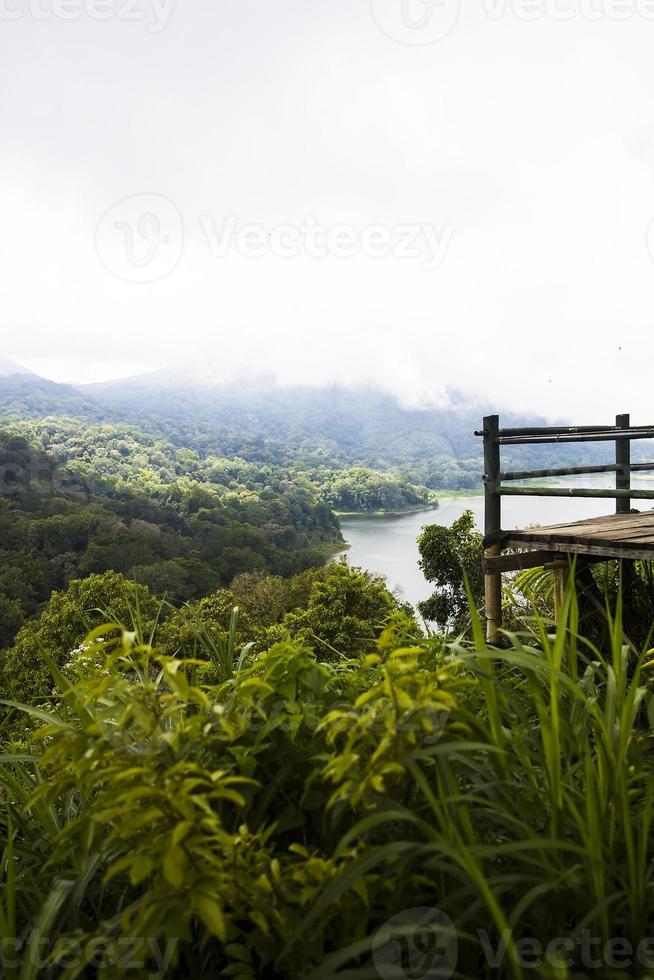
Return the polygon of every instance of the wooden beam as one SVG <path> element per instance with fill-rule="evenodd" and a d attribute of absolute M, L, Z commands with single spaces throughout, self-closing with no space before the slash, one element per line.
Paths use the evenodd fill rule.
<path fill-rule="evenodd" d="M 631 482 L 630 477 L 631 447 L 629 439 L 616 439 L 615 448 L 616 474 L 616 489 L 621 491 L 630 490 Z M 630 498 L 625 496 L 616 498 L 616 513 L 623 514 L 629 513 L 631 506 Z M 628 429 L 630 425 L 630 414 L 621 414 L 616 417 L 616 427 L 623 429 Z"/>
<path fill-rule="evenodd" d="M 499 488 L 501 466 L 499 440 L 499 416 L 493 415 L 484 418 L 484 474 L 485 496 L 485 536 L 499 534 L 501 526 L 501 499 L 497 492 Z M 501 596 L 502 586 L 500 571 L 485 571 L 485 600 L 486 634 L 489 643 L 494 643 L 502 623 Z M 502 547 L 498 544 L 494 544 L 485 551 L 485 559 L 500 557 Z"/>
<path fill-rule="evenodd" d="M 576 554 L 594 556 L 608 560 L 618 559 L 639 560 L 654 560 L 654 544 L 648 548 L 637 546 L 630 548 L 614 544 L 599 544 L 555 542 L 543 535 L 540 539 L 536 536 L 529 538 L 534 544 L 538 543 L 546 546 L 548 550 L 562 554 Z M 513 538 L 509 535 L 504 542 L 504 548 L 518 548 L 525 547 L 525 539 Z"/>
<path fill-rule="evenodd" d="M 489 643 L 495 643 L 502 625 L 502 595 L 501 574 L 497 572 L 485 572 L 485 602 L 486 636 Z M 493 545 L 485 551 L 484 558 L 488 561 L 500 556 L 500 545 Z"/>
<path fill-rule="evenodd" d="M 555 561 L 560 562 L 566 559 L 552 551 L 540 550 L 534 550 L 503 554 L 497 557 L 483 558 L 483 572 L 503 572 L 519 570 L 548 565 Z"/>
<path fill-rule="evenodd" d="M 542 434 L 519 436 L 498 436 L 498 440 L 501 445 L 515 445 L 538 444 L 601 442 L 620 440 L 643 439 L 654 439 L 654 426 L 644 426 L 621 431 L 609 426 L 604 431 L 573 434 L 547 434 L 547 430 Z"/>
<path fill-rule="evenodd" d="M 555 621 L 558 626 L 561 621 L 561 616 L 564 604 L 566 589 L 569 573 L 569 565 L 560 563 L 554 570 L 554 591 Z"/>
<path fill-rule="evenodd" d="M 607 489 L 589 488 L 530 487 L 506 487 L 502 486 L 490 492 L 498 496 L 526 496 L 549 497 L 588 498 L 603 499 L 601 498 L 617 499 L 621 498 L 632 499 L 654 500 L 654 490 Z"/>

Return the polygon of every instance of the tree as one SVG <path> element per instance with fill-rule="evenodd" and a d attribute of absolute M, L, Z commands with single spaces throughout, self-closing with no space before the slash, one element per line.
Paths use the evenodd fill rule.
<path fill-rule="evenodd" d="M 118 573 L 108 572 L 72 581 L 65 591 L 53 593 L 39 618 L 28 622 L 20 629 L 13 647 L 6 651 L 0 664 L 0 677 L 5 695 L 9 699 L 33 704 L 52 695 L 54 683 L 41 654 L 44 650 L 59 666 L 63 666 L 73 650 L 81 644 L 89 631 L 106 623 L 115 622 L 131 630 L 141 625 L 146 632 L 156 619 L 160 604 L 146 587 L 131 582 Z"/>
<path fill-rule="evenodd" d="M 313 583 L 306 609 L 293 612 L 284 617 L 283 624 L 295 641 L 314 648 L 321 660 L 338 659 L 339 655 L 350 658 L 371 651 L 389 616 L 400 608 L 399 603 L 386 587 L 383 579 L 350 567 L 345 561 L 328 565 L 325 576 Z"/>
<path fill-rule="evenodd" d="M 432 525 L 425 528 L 419 538 L 420 565 L 427 580 L 436 585 L 436 590 L 432 596 L 418 605 L 419 610 L 425 619 L 435 623 L 444 629 L 459 631 L 465 627 L 469 613 L 469 603 L 465 584 L 468 579 L 474 602 L 482 602 L 484 584 L 482 567 L 483 551 L 483 537 L 476 527 L 472 511 L 467 510 L 449 527 Z"/>
<path fill-rule="evenodd" d="M 21 603 L 16 599 L 10 598 L 0 592 L 0 648 L 4 647 L 13 639 L 24 620 L 24 615 Z"/>

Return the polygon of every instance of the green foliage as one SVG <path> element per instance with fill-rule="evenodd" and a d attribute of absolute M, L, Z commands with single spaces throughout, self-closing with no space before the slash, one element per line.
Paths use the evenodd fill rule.
<path fill-rule="evenodd" d="M 134 425 L 158 445 L 156 464 L 170 468 L 169 445 L 180 447 L 200 460 L 211 454 L 259 466 L 271 464 L 298 475 L 315 469 L 318 481 L 329 480 L 330 471 L 367 467 L 383 472 L 401 473 L 413 486 L 433 489 L 477 489 L 483 468 L 481 441 L 472 434 L 492 408 L 472 403 L 454 390 L 448 391 L 449 405 L 444 408 L 411 409 L 403 406 L 393 397 L 373 388 L 284 388 L 265 384 L 201 386 L 191 380 L 150 377 L 88 388 L 57 385 L 39 378 L 14 376 L 0 378 L 0 416 L 18 421 L 43 420 L 61 430 L 67 419 L 79 429 L 118 427 L 122 442 L 110 446 L 109 466 L 120 461 Z M 609 461 L 605 447 L 557 446 L 506 447 L 505 462 L 510 470 Z M 543 425 L 543 419 L 506 415 L 502 420 L 508 425 Z M 79 455 L 83 460 L 88 449 L 80 438 Z"/>
<path fill-rule="evenodd" d="M 412 485 L 406 477 L 399 473 L 382 473 L 362 467 L 356 467 L 329 474 L 322 488 L 322 495 L 328 505 L 337 511 L 370 513 L 379 512 L 401 512 L 407 510 L 437 506 L 438 501 L 435 493 L 425 487 Z"/>
<path fill-rule="evenodd" d="M 158 633 L 158 642 L 162 650 L 169 656 L 208 661 L 213 661 L 217 647 L 222 645 L 233 626 L 234 634 L 234 644 L 242 645 L 249 641 L 253 635 L 253 624 L 247 613 L 240 609 L 237 621 L 233 624 L 233 612 L 238 606 L 234 593 L 229 590 L 220 590 L 195 603 L 191 603 L 171 612 Z"/>
<path fill-rule="evenodd" d="M 161 605 L 144 586 L 137 585 L 116 572 L 106 572 L 83 579 L 72 581 L 64 592 L 54 592 L 40 617 L 25 624 L 19 632 L 13 646 L 3 654 L 0 660 L 0 683 L 5 696 L 13 700 L 36 703 L 52 696 L 53 684 L 49 669 L 43 659 L 44 653 L 60 666 L 65 664 L 74 650 L 80 646 L 89 631 L 98 625 L 109 621 L 122 624 L 125 629 L 136 631 L 146 640 L 159 615 Z"/>
<path fill-rule="evenodd" d="M 220 589 L 198 601 L 176 608 L 155 598 L 144 585 L 132 583 L 116 572 L 108 572 L 72 582 L 64 592 L 55 592 L 40 615 L 23 626 L 14 643 L 0 658 L 0 683 L 6 698 L 36 705 L 52 697 L 53 687 L 48 667 L 43 660 L 44 653 L 60 667 L 71 660 L 91 628 L 109 620 L 155 643 L 165 656 L 202 662 L 201 677 L 207 681 L 227 678 L 236 662 L 248 657 L 252 648 L 261 652 L 277 640 L 292 640 L 316 649 L 319 659 L 347 656 L 370 650 L 389 614 L 397 609 L 397 604 L 381 581 L 343 564 L 331 564 L 323 568 L 310 570 L 288 579 L 256 573 L 236 578 L 233 589 Z"/>
<path fill-rule="evenodd" d="M 436 585 L 436 590 L 432 596 L 419 604 L 419 609 L 424 618 L 437 624 L 441 627 L 455 631 L 463 630 L 469 621 L 469 607 L 466 580 L 476 603 L 481 601 L 484 586 L 482 570 L 483 538 L 476 528 L 472 512 L 468 509 L 449 528 L 437 525 L 425 527 L 418 540 L 421 567 L 426 579 Z"/>
<path fill-rule="evenodd" d="M 170 445 L 127 426 L 83 426 L 69 419 L 17 424 L 0 436 L 0 645 L 8 645 L 24 620 L 33 616 L 55 589 L 64 589 L 72 579 L 111 570 L 135 578 L 175 603 L 196 599 L 230 583 L 238 574 L 262 570 L 288 576 L 323 562 L 342 542 L 336 519 L 320 498 L 320 490 L 305 478 L 292 479 L 281 468 L 225 460 Z"/>
<path fill-rule="evenodd" d="M 651 930 L 654 796 L 654 758 L 650 721 L 654 707 L 648 679 L 651 651 L 635 658 L 623 644 L 621 615 L 612 620 L 609 657 L 578 637 L 574 597 L 568 595 L 560 628 L 552 635 L 542 622 L 531 636 L 511 636 L 509 649 L 489 649 L 473 610 L 473 642 L 451 645 L 417 636 L 413 622 L 396 613 L 371 654 L 360 660 L 321 663 L 303 646 L 278 644 L 214 684 L 193 684 L 194 665 L 159 653 L 130 633 L 100 625 L 64 674 L 51 662 L 60 705 L 48 713 L 30 709 L 40 725 L 31 748 L 7 746 L 0 762 L 0 823 L 6 844 L 0 865 L 0 927 L 5 936 L 25 936 L 29 943 L 9 977 L 33 977 L 32 956 L 47 957 L 40 978 L 89 976 L 88 959 L 102 947 L 104 964 L 93 968 L 100 980 L 124 975 L 125 942 L 151 970 L 154 950 L 167 955 L 166 977 L 199 979 L 209 976 L 369 979 L 390 969 L 399 943 L 395 916 L 404 916 L 408 938 L 436 970 L 442 950 L 454 938 L 456 976 L 477 978 L 586 977 L 591 954 L 594 977 L 616 978 L 612 940 L 635 949 Z M 411 909 L 435 911 L 420 931 Z M 438 929 L 445 915 L 451 920 L 455 937 Z M 623 975 L 650 976 L 647 964 Z"/>
<path fill-rule="evenodd" d="M 381 579 L 351 567 L 345 562 L 336 562 L 322 568 L 307 571 L 289 579 L 253 573 L 237 577 L 230 590 L 221 590 L 201 600 L 171 612 L 158 633 L 158 642 L 168 655 L 210 660 L 212 644 L 227 633 L 233 609 L 237 606 L 239 614 L 236 642 L 243 645 L 250 638 L 259 652 L 277 640 L 291 640 L 299 645 L 314 649 L 320 660 L 348 659 L 371 650 L 385 623 L 400 607 Z"/>
<path fill-rule="evenodd" d="M 330 564 L 325 575 L 313 583 L 306 608 L 289 613 L 282 623 L 296 641 L 315 648 L 323 659 L 350 658 L 372 650 L 375 641 L 389 616 L 399 610 L 399 603 L 388 591 L 383 580 L 368 573 L 352 569 L 344 562 Z"/>

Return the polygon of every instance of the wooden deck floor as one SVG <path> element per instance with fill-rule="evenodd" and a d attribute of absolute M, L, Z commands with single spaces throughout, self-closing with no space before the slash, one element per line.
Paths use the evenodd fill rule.
<path fill-rule="evenodd" d="M 563 524 L 508 531 L 502 533 L 501 548 L 542 549 L 550 552 L 584 554 L 609 558 L 654 559 L 654 510 L 628 514 L 616 514 Z"/>

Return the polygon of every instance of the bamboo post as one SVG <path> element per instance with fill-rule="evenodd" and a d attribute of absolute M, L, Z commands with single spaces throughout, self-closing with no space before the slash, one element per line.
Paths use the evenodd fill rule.
<path fill-rule="evenodd" d="M 616 480 L 616 490 L 630 490 L 631 486 L 630 471 L 631 456 L 630 449 L 630 441 L 627 437 L 615 440 Z M 616 497 L 616 514 L 629 514 L 631 507 L 631 502 L 628 496 Z M 628 429 L 630 425 L 630 415 L 626 414 L 616 415 L 616 427 L 623 429 Z"/>
<path fill-rule="evenodd" d="M 496 492 L 499 488 L 500 474 L 499 416 L 493 415 L 484 418 L 484 475 L 485 497 L 485 538 L 501 531 L 501 496 Z M 498 632 L 502 624 L 501 593 L 501 573 L 496 571 L 491 572 L 485 571 L 485 609 L 487 642 L 492 643 L 496 641 Z M 502 545 L 493 543 L 485 549 L 485 558 L 499 557 Z"/>
<path fill-rule="evenodd" d="M 561 615 L 563 608 L 569 572 L 569 567 L 567 563 L 557 563 L 553 570 L 554 578 L 554 595 L 555 621 L 558 627 L 561 621 Z"/>

